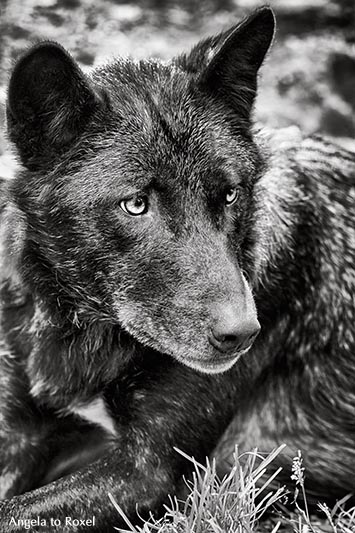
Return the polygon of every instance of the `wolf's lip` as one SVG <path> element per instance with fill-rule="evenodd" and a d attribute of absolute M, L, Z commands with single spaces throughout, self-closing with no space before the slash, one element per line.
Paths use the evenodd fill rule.
<path fill-rule="evenodd" d="M 204 359 L 194 358 L 188 358 L 185 360 L 194 364 L 198 364 L 202 366 L 211 367 L 217 367 L 221 365 L 235 361 L 250 350 L 250 346 L 249 348 L 233 353 L 234 354 L 222 357 L 219 356 L 215 358 Z M 225 353 L 224 351 L 219 353 Z"/>
<path fill-rule="evenodd" d="M 190 358 L 183 360 L 184 364 L 197 371 L 204 373 L 210 374 L 214 374 L 224 372 L 232 368 L 236 362 L 239 356 L 235 356 L 237 357 L 229 358 L 217 359 L 210 361 L 203 360 L 195 358 L 194 359 Z"/>

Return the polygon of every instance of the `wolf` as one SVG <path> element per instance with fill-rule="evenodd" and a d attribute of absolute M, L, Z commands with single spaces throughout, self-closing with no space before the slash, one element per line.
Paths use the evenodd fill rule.
<path fill-rule="evenodd" d="M 192 465 L 175 448 L 201 462 L 212 452 L 233 419 L 236 441 L 243 450 L 256 446 L 266 452 L 283 442 L 289 446 L 279 459 L 285 466 L 298 448 L 303 451 L 309 492 L 316 498 L 338 498 L 355 489 L 353 466 L 355 459 L 354 391 L 355 347 L 355 155 L 319 137 L 304 138 L 298 130 L 265 132 L 252 123 L 258 73 L 274 35 L 274 14 L 266 6 L 223 33 L 200 42 L 192 51 L 165 64 L 150 60 L 136 61 L 119 59 L 86 75 L 58 43 L 40 42 L 18 59 L 8 85 L 7 130 L 23 167 L 14 179 L 2 184 L 1 225 L 0 490 L 0 531 L 22 531 L 24 520 L 33 520 L 33 531 L 52 531 L 51 519 L 61 522 L 61 531 L 110 531 L 121 522 L 107 495 L 111 492 L 128 518 L 160 508 L 169 494 L 175 494 Z"/>

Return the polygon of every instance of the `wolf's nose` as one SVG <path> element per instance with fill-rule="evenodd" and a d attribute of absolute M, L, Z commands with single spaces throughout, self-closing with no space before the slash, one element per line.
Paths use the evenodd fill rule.
<path fill-rule="evenodd" d="M 252 345 L 260 330 L 260 325 L 256 317 L 241 319 L 236 319 L 235 314 L 228 312 L 220 316 L 213 324 L 211 328 L 211 334 L 209 338 L 211 344 L 220 351 L 224 352 L 241 351 L 247 349 Z"/>

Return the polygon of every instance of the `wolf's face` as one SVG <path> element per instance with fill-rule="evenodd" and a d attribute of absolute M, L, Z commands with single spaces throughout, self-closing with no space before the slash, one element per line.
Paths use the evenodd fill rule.
<path fill-rule="evenodd" d="M 94 72 L 91 80 L 87 80 L 70 57 L 58 45 L 45 43 L 36 47 L 20 60 L 10 82 L 8 114 L 9 134 L 16 144 L 24 164 L 30 171 L 19 176 L 13 187 L 18 206 L 27 219 L 26 235 L 22 253 L 21 275 L 34 291 L 50 291 L 63 308 L 72 306 L 83 321 L 85 314 L 118 323 L 137 340 L 194 368 L 208 372 L 226 371 L 251 346 L 260 328 L 249 283 L 252 267 L 246 258 L 253 221 L 253 186 L 264 165 L 249 132 L 249 115 L 256 87 L 256 74 L 272 38 L 274 17 L 265 8 L 231 31 L 202 43 L 188 56 L 180 57 L 170 66 L 147 63 L 120 62 Z"/>

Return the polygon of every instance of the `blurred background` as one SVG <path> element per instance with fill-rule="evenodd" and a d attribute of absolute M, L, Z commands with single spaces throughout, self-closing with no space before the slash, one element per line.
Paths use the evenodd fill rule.
<path fill-rule="evenodd" d="M 265 2 L 253 0 L 109 0 L 0 0 L 0 177 L 12 176 L 15 164 L 4 134 L 4 107 L 7 83 L 11 69 L 18 55 L 32 43 L 40 39 L 53 39 L 64 45 L 86 70 L 116 56 L 157 57 L 165 60 L 190 47 L 202 37 L 219 32 Z M 255 116 L 265 124 L 274 127 L 297 125 L 306 133 L 322 133 L 334 137 L 338 143 L 355 150 L 355 0 L 269 0 L 277 15 L 278 30 L 273 49 L 262 70 Z"/>

